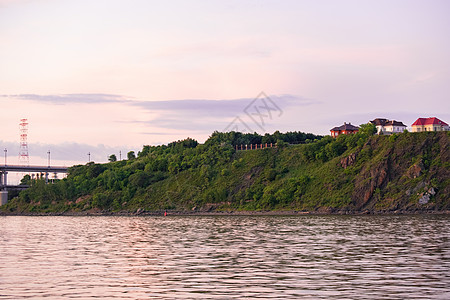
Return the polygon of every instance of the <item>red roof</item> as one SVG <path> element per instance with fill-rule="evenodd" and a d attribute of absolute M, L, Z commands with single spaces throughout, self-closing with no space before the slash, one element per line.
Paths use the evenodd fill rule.
<path fill-rule="evenodd" d="M 412 126 L 423 125 L 436 125 L 449 126 L 448 124 L 435 117 L 431 117 L 429 118 L 418 118 L 412 125 Z"/>

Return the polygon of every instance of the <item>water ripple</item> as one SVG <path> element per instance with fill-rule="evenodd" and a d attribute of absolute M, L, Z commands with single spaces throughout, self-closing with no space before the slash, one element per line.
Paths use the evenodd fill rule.
<path fill-rule="evenodd" d="M 131 299 L 227 299 L 232 298 L 297 299 L 450 299 L 450 255 L 449 234 L 450 216 L 351 216 L 251 217 L 245 216 L 223 217 L 0 217 L 0 299 L 41 298 L 108 298 Z"/>

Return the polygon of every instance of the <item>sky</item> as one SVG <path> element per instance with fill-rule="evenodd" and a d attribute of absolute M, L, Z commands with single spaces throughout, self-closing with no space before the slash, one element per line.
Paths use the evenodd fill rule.
<path fill-rule="evenodd" d="M 445 0 L 339 0 L 274 0 L 222 1 L 80 0 L 0 0 L 0 147 L 7 150 L 8 164 L 18 162 L 20 118 L 29 120 L 28 141 L 30 164 L 47 164 L 47 151 L 51 151 L 52 165 L 70 165 L 88 162 L 88 152 L 95 162 L 106 162 L 109 155 L 141 150 L 143 145 L 158 145 L 189 137 L 204 142 L 213 131 L 238 130 L 248 132 L 300 131 L 326 135 L 331 128 L 347 122 L 358 125 L 378 117 L 399 120 L 409 127 L 419 117 L 436 117 L 450 123 L 450 17 L 450 2 Z"/>

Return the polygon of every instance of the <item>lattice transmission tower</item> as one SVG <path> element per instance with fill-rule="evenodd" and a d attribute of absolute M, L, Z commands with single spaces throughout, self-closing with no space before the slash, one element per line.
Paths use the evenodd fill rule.
<path fill-rule="evenodd" d="M 28 119 L 21 119 L 19 124 L 20 128 L 20 145 L 19 160 L 19 164 L 22 165 L 29 166 L 28 141 L 27 143 L 28 132 L 28 128 L 29 122 L 28 124 Z"/>

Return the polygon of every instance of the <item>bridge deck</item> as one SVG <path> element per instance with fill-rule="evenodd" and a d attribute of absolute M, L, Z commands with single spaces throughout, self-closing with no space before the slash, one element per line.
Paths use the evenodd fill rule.
<path fill-rule="evenodd" d="M 38 172 L 59 173 L 67 173 L 68 169 L 67 167 L 55 166 L 29 166 L 9 165 L 0 165 L 0 172 L 8 171 L 15 172 Z"/>

